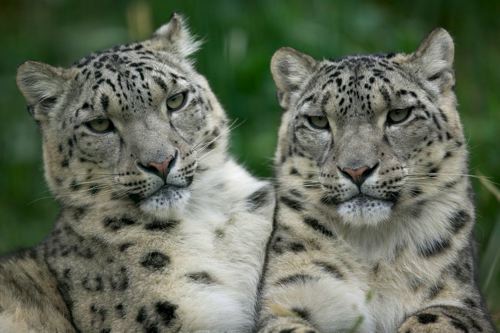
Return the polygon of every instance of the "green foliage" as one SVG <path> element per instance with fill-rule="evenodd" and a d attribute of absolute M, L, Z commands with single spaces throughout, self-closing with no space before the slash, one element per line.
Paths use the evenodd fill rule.
<path fill-rule="evenodd" d="M 386 0 L 360 1 L 279 0 L 239 1 L 230 0 L 216 1 L 130 1 L 92 0 L 80 1 L 58 0 L 5 0 L 0 3 L 0 186 L 0 253 L 37 243 L 49 232 L 57 213 L 57 206 L 43 182 L 40 141 L 36 126 L 25 110 L 24 101 L 15 86 L 15 72 L 18 65 L 28 59 L 43 61 L 54 65 L 67 66 L 89 52 L 147 36 L 153 28 L 167 21 L 172 11 L 179 11 L 188 16 L 192 30 L 205 41 L 204 48 L 196 55 L 198 71 L 205 74 L 231 118 L 239 125 L 232 134 L 232 152 L 254 173 L 268 178 L 272 174 L 271 161 L 274 151 L 280 114 L 269 69 L 269 61 L 274 51 L 281 46 L 291 46 L 319 58 L 341 56 L 346 54 L 388 51 L 413 51 L 423 37 L 436 26 L 442 26 L 450 31 L 456 42 L 456 58 L 457 93 L 471 155 L 471 174 L 483 174 L 492 182 L 500 182 L 500 158 L 497 134 L 500 129 L 500 95 L 495 91 L 500 85 L 499 57 L 499 1 L 447 1 L 391 2 Z M 480 260 L 480 283 L 496 320 L 500 320 L 500 217 L 494 183 L 474 179 L 479 220 L 476 230 Z"/>

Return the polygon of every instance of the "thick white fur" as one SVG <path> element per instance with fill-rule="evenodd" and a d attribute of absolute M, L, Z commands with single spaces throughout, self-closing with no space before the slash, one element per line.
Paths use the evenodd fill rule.
<path fill-rule="evenodd" d="M 290 286 L 277 287 L 269 294 L 272 299 L 274 304 L 286 308 L 291 304 L 308 309 L 310 314 L 310 320 L 319 331 L 323 333 L 327 333 L 350 332 L 354 330 L 360 333 L 366 333 L 373 332 L 374 327 L 373 321 L 366 305 L 366 293 L 359 289 L 359 284 L 326 278 L 320 278 L 316 282 L 304 284 L 300 283 L 296 285 Z"/>

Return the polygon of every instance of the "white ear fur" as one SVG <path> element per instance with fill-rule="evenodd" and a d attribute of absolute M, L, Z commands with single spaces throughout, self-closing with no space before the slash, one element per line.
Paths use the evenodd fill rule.
<path fill-rule="evenodd" d="M 187 57 L 197 51 L 201 47 L 201 42 L 195 39 L 193 35 L 190 32 L 184 18 L 175 12 L 168 23 L 163 25 L 157 29 L 152 38 L 153 46 L 159 50 L 167 50 L 183 57 Z"/>
<path fill-rule="evenodd" d="M 64 85 L 70 77 L 65 69 L 53 67 L 40 62 L 28 61 L 19 66 L 17 71 L 16 82 L 21 92 L 24 96 L 35 118 L 38 119 L 45 117 L 64 90 Z"/>
<path fill-rule="evenodd" d="M 284 47 L 275 52 L 271 61 L 271 70 L 273 78 L 277 87 L 278 94 L 278 98 L 280 105 L 283 109 L 287 109 L 290 101 L 290 96 L 297 92 L 306 79 L 312 74 L 317 63 L 313 58 L 292 48 Z"/>

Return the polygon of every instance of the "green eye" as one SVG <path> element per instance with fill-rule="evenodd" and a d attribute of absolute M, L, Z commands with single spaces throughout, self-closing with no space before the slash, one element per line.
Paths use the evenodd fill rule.
<path fill-rule="evenodd" d="M 86 123 L 86 126 L 95 133 L 102 134 L 110 132 L 114 130 L 114 126 L 112 122 L 108 119 L 104 118 L 98 118 L 100 119 L 95 119 L 90 121 Z"/>
<path fill-rule="evenodd" d="M 407 108 L 403 109 L 397 109 L 389 111 L 387 115 L 387 122 L 389 125 L 398 124 L 403 122 L 410 116 L 412 108 Z"/>
<path fill-rule="evenodd" d="M 323 116 L 307 116 L 307 120 L 310 125 L 314 128 L 323 130 L 329 128 L 329 123 L 327 117 Z"/>
<path fill-rule="evenodd" d="M 187 92 L 182 92 L 177 94 L 176 94 L 168 98 L 166 102 L 167 108 L 170 111 L 176 111 L 180 109 L 185 105 L 187 98 Z"/>

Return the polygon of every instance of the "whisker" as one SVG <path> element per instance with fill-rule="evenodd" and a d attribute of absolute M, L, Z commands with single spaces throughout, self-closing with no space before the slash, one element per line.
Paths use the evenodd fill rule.
<path fill-rule="evenodd" d="M 219 138 L 223 135 L 228 134 L 233 130 L 238 127 L 245 122 L 243 120 L 241 123 L 237 124 L 236 123 L 239 119 L 235 119 L 229 126 L 222 130 L 221 133 L 208 142 L 206 143 L 202 140 L 193 146 L 192 151 L 197 150 L 199 149 L 201 144 L 203 144 L 203 147 L 201 147 L 201 151 Z"/>

